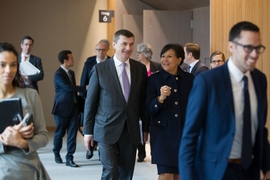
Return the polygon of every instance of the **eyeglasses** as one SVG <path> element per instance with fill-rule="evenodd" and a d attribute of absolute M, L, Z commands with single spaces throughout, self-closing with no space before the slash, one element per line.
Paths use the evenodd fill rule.
<path fill-rule="evenodd" d="M 30 47 L 34 45 L 32 44 L 28 44 L 26 43 L 22 45 L 26 46 L 30 46 Z"/>
<path fill-rule="evenodd" d="M 96 51 L 102 52 L 103 51 L 104 52 L 108 50 L 106 49 L 96 49 Z"/>
<path fill-rule="evenodd" d="M 266 47 L 262 45 L 256 46 L 248 45 L 244 45 L 237 42 L 232 41 L 234 42 L 233 43 L 237 45 L 242 46 L 245 52 L 250 53 L 255 49 L 256 53 L 258 53 L 259 54 L 264 52 L 265 48 Z"/>
<path fill-rule="evenodd" d="M 223 60 L 212 60 L 212 63 L 219 63 L 217 64 L 224 62 Z"/>

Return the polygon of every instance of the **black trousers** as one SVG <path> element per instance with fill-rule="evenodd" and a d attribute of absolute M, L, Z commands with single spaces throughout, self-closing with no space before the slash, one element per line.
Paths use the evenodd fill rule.
<path fill-rule="evenodd" d="M 241 164 L 232 163 L 228 163 L 228 164 L 227 168 L 223 177 L 223 180 L 260 180 L 257 178 L 253 178 L 254 174 L 251 174 L 252 170 L 250 169 L 253 167 L 249 167 L 249 168 L 245 170 L 241 165 Z"/>

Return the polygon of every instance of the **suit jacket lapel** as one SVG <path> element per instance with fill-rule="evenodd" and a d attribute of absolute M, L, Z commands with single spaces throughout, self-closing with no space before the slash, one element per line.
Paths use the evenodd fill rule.
<path fill-rule="evenodd" d="M 67 80 L 71 83 L 68 75 L 65 70 L 61 67 L 59 67 L 59 70 L 61 74 L 65 76 Z"/>
<path fill-rule="evenodd" d="M 262 103 L 263 101 L 260 94 L 259 94 L 261 89 L 263 89 L 263 87 L 261 87 L 261 83 L 260 83 L 261 81 L 257 75 L 256 77 L 256 68 L 255 70 L 250 72 L 251 74 L 251 75 L 253 82 L 256 96 L 257 102 L 257 115 L 259 123 L 259 125 L 261 125 L 264 123 L 260 120 L 264 119 L 262 110 L 263 110 L 263 105 Z"/>
<path fill-rule="evenodd" d="M 133 90 L 135 89 L 137 74 L 137 67 L 135 63 L 134 64 L 134 60 L 131 59 L 129 60 L 130 64 L 130 76 L 131 74 L 130 78 L 131 80 L 130 84 L 131 82 L 130 89 L 131 87 L 129 97 L 129 100 L 132 94 L 133 94 Z"/>
<path fill-rule="evenodd" d="M 195 72 L 197 68 L 198 64 L 199 66 L 199 60 L 194 66 L 192 69 L 191 73 L 190 71 L 191 74 Z M 188 64 L 187 68 L 189 66 Z"/>
<path fill-rule="evenodd" d="M 110 74 L 114 82 L 114 83 L 116 86 L 117 91 L 122 95 L 124 102 L 125 100 L 125 99 L 121 86 L 120 81 L 118 77 L 118 76 L 114 62 L 113 58 L 111 58 L 105 61 L 108 61 L 107 67 L 108 71 Z"/>
<path fill-rule="evenodd" d="M 222 76 L 220 78 L 221 82 L 220 80 L 223 89 L 226 89 L 225 93 L 227 101 L 230 101 L 228 102 L 232 113 L 233 113 L 233 117 L 235 117 L 234 108 L 234 104 L 232 88 L 230 76 L 228 68 L 228 64 L 226 61 L 226 64 L 221 67 L 222 72 Z M 228 88 L 229 86 L 229 90 Z"/>

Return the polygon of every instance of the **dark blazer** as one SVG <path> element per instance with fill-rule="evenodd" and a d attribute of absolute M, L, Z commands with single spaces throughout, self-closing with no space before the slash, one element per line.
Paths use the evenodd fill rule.
<path fill-rule="evenodd" d="M 209 68 L 204 64 L 200 61 L 198 61 L 194 66 L 192 69 L 191 74 L 193 74 L 195 76 L 202 72 L 209 70 Z M 188 65 L 186 66 L 185 64 L 187 63 L 183 63 L 181 66 L 184 71 L 187 71 Z"/>
<path fill-rule="evenodd" d="M 186 72 L 189 65 L 188 64 L 183 62 L 180 66 L 181 68 L 182 69 Z"/>
<path fill-rule="evenodd" d="M 141 117 L 144 124 L 145 104 L 145 98 L 147 74 L 145 66 L 137 61 L 130 59 L 131 87 L 128 103 L 125 100 L 115 66 L 113 58 L 107 60 L 94 66 L 90 79 L 91 84 L 88 88 L 84 112 L 84 124 L 83 128 L 84 134 L 94 134 L 94 140 L 100 142 L 107 144 L 113 144 L 118 141 L 124 126 L 126 123 L 131 142 L 137 146 L 140 142 L 139 120 Z"/>
<path fill-rule="evenodd" d="M 177 77 L 170 75 L 169 73 L 162 69 L 158 72 L 152 75 L 148 78 L 147 89 L 147 99 L 146 103 L 147 109 L 147 113 L 152 116 L 150 131 L 150 141 L 151 147 L 152 163 L 162 165 L 174 167 L 178 167 L 178 161 L 177 156 L 179 149 L 183 126 L 184 126 L 186 109 L 188 98 L 189 93 L 191 90 L 194 77 L 192 74 L 185 72 L 179 67 Z M 160 104 L 157 99 L 158 96 L 160 96 L 160 88 L 165 85 L 172 87 L 170 96 L 168 96 L 164 102 L 164 104 Z"/>
<path fill-rule="evenodd" d="M 152 74 L 161 69 L 162 68 L 160 63 L 154 62 L 155 61 L 150 61 L 150 68 L 151 74 Z"/>
<path fill-rule="evenodd" d="M 80 84 L 81 86 L 85 86 L 89 84 L 90 77 L 91 75 L 91 71 L 93 67 L 93 66 L 97 64 L 96 58 L 98 57 L 96 56 L 91 56 L 90 58 L 89 56 L 84 64 L 83 70 L 81 76 Z M 86 97 L 87 93 L 87 92 L 83 93 L 80 93 L 80 96 L 85 97 Z M 109 58 L 111 57 L 107 56 L 109 60 Z"/>
<path fill-rule="evenodd" d="M 179 158 L 181 179 L 189 180 L 199 179 L 206 180 L 211 179 L 220 180 L 222 179 L 228 164 L 228 158 L 230 154 L 235 132 L 235 127 L 234 106 L 233 95 L 230 77 L 228 69 L 228 63 L 225 63 L 224 65 L 201 74 L 197 76 L 194 81 L 193 88 L 189 96 L 189 99 L 186 116 L 186 121 L 183 132 Z M 257 102 L 258 106 L 257 110 L 258 114 L 258 128 L 255 139 L 255 144 L 253 148 L 253 155 L 254 157 L 252 163 L 253 168 L 249 170 L 251 178 L 255 180 L 260 179 L 260 168 L 265 172 L 270 169 L 270 151 L 267 132 L 265 126 L 267 114 L 267 91 L 266 93 L 267 84 L 265 75 L 256 68 L 251 74 L 253 81 L 257 98 Z"/>
<path fill-rule="evenodd" d="M 28 76 L 28 79 L 30 83 L 30 88 L 36 89 L 38 92 L 38 83 L 36 82 L 43 80 L 44 76 L 44 73 L 41 60 L 39 57 L 32 55 L 30 55 L 29 62 L 35 66 L 36 68 L 40 70 L 40 73 L 33 75 Z M 21 59 L 21 53 L 19 56 L 19 62 Z"/>
<path fill-rule="evenodd" d="M 76 98 L 77 98 L 77 92 L 85 92 L 86 90 L 86 86 L 76 86 L 76 82 L 75 78 L 74 71 L 70 70 L 71 72 L 72 78 L 75 85 L 71 83 L 69 78 L 68 75 L 63 68 L 59 67 L 57 71 L 55 72 L 54 77 L 55 96 L 54 101 L 54 105 L 52 110 L 52 114 L 61 116 L 65 117 L 69 117 L 72 112 L 72 108 L 74 107 L 74 99 L 72 98 L 75 92 Z"/>

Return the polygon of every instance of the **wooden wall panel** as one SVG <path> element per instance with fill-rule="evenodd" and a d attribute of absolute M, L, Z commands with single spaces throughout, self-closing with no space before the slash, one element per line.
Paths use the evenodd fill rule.
<path fill-rule="evenodd" d="M 111 56 L 114 55 L 114 50 L 112 46 L 113 38 L 113 36 L 115 32 L 115 18 L 114 16 L 111 20 L 111 23 L 108 23 L 107 30 L 107 38 L 111 43 L 110 49 L 109 50 L 107 54 Z M 110 10 L 114 10 L 115 12 L 115 0 L 107 0 L 107 9 Z"/>
<path fill-rule="evenodd" d="M 269 82 L 270 78 L 270 64 L 269 60 L 270 54 L 270 35 L 269 31 L 270 27 L 270 20 L 269 22 L 270 14 L 269 10 L 270 4 L 270 0 L 222 0 L 224 1 L 216 0 L 210 0 L 210 47 L 211 51 L 220 50 L 224 52 L 227 59 L 230 55 L 227 46 L 228 40 L 228 36 L 230 28 L 236 23 L 243 20 L 250 21 L 254 23 L 259 26 L 261 32 L 262 42 L 266 47 L 265 52 L 261 55 L 256 67 L 265 73 Z M 270 129 L 269 115 L 268 114 L 267 125 L 268 129 Z M 270 88 L 268 88 L 268 100 L 270 97 Z M 270 109 L 268 105 L 268 113 Z"/>

